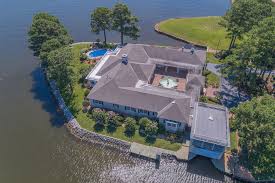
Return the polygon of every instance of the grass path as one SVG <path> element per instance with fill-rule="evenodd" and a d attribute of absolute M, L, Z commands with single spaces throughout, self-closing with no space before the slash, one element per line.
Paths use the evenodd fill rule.
<path fill-rule="evenodd" d="M 186 18 L 170 19 L 163 21 L 156 25 L 156 29 L 162 32 L 182 39 L 192 43 L 207 46 L 211 49 L 218 50 L 227 49 L 230 41 L 226 36 L 226 29 L 219 25 L 221 18 L 222 17 L 213 16 L 209 17 L 204 17 Z"/>

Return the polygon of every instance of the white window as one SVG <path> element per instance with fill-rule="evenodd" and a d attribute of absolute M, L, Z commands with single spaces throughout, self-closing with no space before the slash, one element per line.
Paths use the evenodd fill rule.
<path fill-rule="evenodd" d="M 178 130 L 178 125 L 179 127 L 178 123 L 172 121 L 166 120 L 165 122 L 166 126 L 166 130 L 170 131 L 175 132 Z"/>

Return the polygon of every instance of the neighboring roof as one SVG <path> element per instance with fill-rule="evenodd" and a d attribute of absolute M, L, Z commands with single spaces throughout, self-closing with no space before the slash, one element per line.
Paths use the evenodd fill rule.
<path fill-rule="evenodd" d="M 202 103 L 197 103 L 191 130 L 191 138 L 216 144 L 224 146 L 230 146 L 229 128 L 228 115 L 227 109 L 225 107 L 221 106 L 214 105 Z"/>

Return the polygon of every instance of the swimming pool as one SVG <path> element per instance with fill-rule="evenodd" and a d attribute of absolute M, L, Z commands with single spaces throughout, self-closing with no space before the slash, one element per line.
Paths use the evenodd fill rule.
<path fill-rule="evenodd" d="M 89 53 L 89 56 L 92 58 L 101 57 L 106 54 L 106 52 L 109 50 L 105 49 L 97 49 L 99 50 L 94 50 Z"/>

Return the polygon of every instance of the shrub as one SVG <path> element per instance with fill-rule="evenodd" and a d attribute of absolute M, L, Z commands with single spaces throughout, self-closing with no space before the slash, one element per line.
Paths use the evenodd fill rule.
<path fill-rule="evenodd" d="M 80 54 L 80 60 L 83 61 L 88 59 L 87 55 L 85 53 L 81 53 L 83 54 Z"/>
<path fill-rule="evenodd" d="M 125 133 L 130 134 L 131 134 L 131 136 L 135 133 L 136 127 L 135 128 L 136 120 L 134 118 L 128 117 L 125 119 Z"/>
<path fill-rule="evenodd" d="M 200 102 L 203 102 L 207 103 L 208 102 L 208 98 L 205 96 L 201 96 L 200 98 Z"/>
<path fill-rule="evenodd" d="M 123 124 L 124 118 L 122 116 L 118 115 L 116 115 L 116 117 L 115 115 L 113 119 L 112 119 L 114 123 L 118 126 L 121 126 Z"/>
<path fill-rule="evenodd" d="M 145 134 L 148 136 L 152 136 L 150 137 L 155 136 L 156 136 L 158 131 L 158 127 L 156 122 L 152 122 L 152 121 L 148 123 L 145 128 Z"/>
<path fill-rule="evenodd" d="M 81 68 L 79 72 L 80 77 L 81 76 L 79 80 L 79 83 L 83 83 L 86 77 L 89 73 L 90 72 L 92 67 L 91 66 L 89 67 Z"/>
<path fill-rule="evenodd" d="M 210 71 L 206 69 L 204 70 L 203 71 L 202 75 L 205 76 L 209 75 L 211 72 L 212 71 Z"/>
<path fill-rule="evenodd" d="M 90 104 L 89 100 L 84 100 L 82 103 L 82 104 L 84 107 L 88 107 Z"/>
<path fill-rule="evenodd" d="M 105 124 L 108 122 L 108 116 L 106 112 L 100 109 L 96 108 L 94 110 L 93 108 L 92 115 L 92 116 L 96 122 L 97 123 L 104 125 Z"/>
<path fill-rule="evenodd" d="M 109 49 L 113 49 L 116 48 L 116 45 L 111 43 L 109 43 L 104 46 Z"/>
<path fill-rule="evenodd" d="M 109 125 L 116 127 L 119 126 L 115 123 L 117 122 L 114 120 L 117 115 L 114 111 L 108 111 L 107 113 L 109 121 L 108 122 Z"/>
<path fill-rule="evenodd" d="M 219 104 L 220 104 L 220 100 L 216 97 L 208 97 L 208 100 L 214 103 Z"/>
<path fill-rule="evenodd" d="M 109 119 L 113 119 L 117 114 L 113 111 L 109 111 L 107 112 L 108 116 Z"/>
<path fill-rule="evenodd" d="M 141 130 L 145 130 L 145 128 L 147 125 L 147 124 L 151 122 L 151 120 L 145 117 L 141 118 L 140 118 L 138 125 L 139 123 L 140 127 L 139 129 Z"/>
<path fill-rule="evenodd" d="M 176 133 L 177 140 L 178 139 L 179 139 L 183 137 L 184 133 L 183 131 L 179 131 L 179 129 Z"/>
<path fill-rule="evenodd" d="M 101 40 L 98 38 L 96 39 L 96 43 L 100 43 Z"/>
<path fill-rule="evenodd" d="M 90 92 L 92 90 L 88 89 L 85 89 L 84 94 L 85 99 L 86 98 Z"/>
<path fill-rule="evenodd" d="M 231 131 L 236 131 L 237 129 L 237 125 L 235 120 L 234 119 L 230 119 L 229 124 Z"/>
<path fill-rule="evenodd" d="M 163 124 L 159 123 L 158 124 L 158 134 L 165 134 L 166 132 L 165 126 Z"/>
<path fill-rule="evenodd" d="M 88 48 L 84 48 L 80 50 L 80 54 L 83 54 L 88 52 L 90 50 Z"/>
<path fill-rule="evenodd" d="M 177 138 L 177 135 L 173 133 L 168 133 L 167 136 L 167 140 L 172 141 L 170 142 L 175 142 Z"/>

